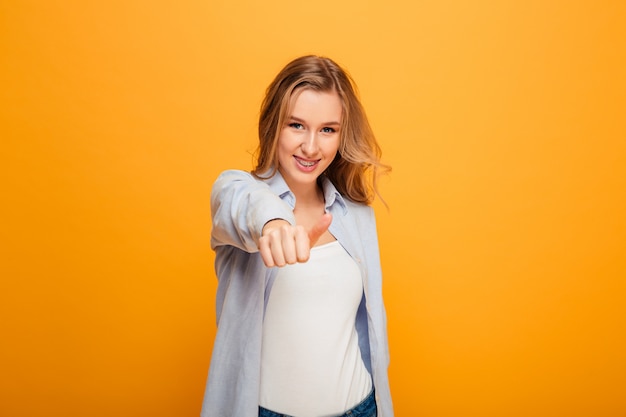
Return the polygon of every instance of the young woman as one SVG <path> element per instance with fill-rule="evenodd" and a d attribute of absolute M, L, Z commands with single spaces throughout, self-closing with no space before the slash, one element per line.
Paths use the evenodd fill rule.
<path fill-rule="evenodd" d="M 252 173 L 232 170 L 223 172 L 214 184 L 211 199 L 213 225 L 211 243 L 216 253 L 216 272 L 219 280 L 216 303 L 218 325 L 202 412 L 202 417 L 318 417 L 322 416 L 393 417 L 393 412 L 387 374 L 388 352 L 385 309 L 383 305 L 380 261 L 374 214 L 370 205 L 376 193 L 376 176 L 389 168 L 380 163 L 380 150 L 355 91 L 354 83 L 344 70 L 329 58 L 304 56 L 289 63 L 276 77 L 267 90 L 260 114 L 258 164 Z"/>

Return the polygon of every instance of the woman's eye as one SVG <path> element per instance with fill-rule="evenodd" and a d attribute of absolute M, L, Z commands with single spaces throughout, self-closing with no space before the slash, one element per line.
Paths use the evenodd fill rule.
<path fill-rule="evenodd" d="M 334 133 L 336 130 L 334 128 L 328 127 L 324 127 L 323 129 L 322 127 L 322 132 L 327 133 Z"/>
<path fill-rule="evenodd" d="M 297 123 L 293 122 L 295 123 L 291 123 L 290 122 L 289 127 L 291 127 L 295 129 L 302 129 L 303 127 L 303 125 L 299 123 Z"/>

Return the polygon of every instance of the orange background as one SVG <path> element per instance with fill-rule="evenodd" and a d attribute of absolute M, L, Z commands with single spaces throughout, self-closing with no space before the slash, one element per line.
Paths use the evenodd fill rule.
<path fill-rule="evenodd" d="M 2 143 L 0 409 L 1 416 L 198 416 L 215 328 L 213 255 L 209 247 L 210 224 L 209 191 L 217 173 L 228 168 L 250 169 L 256 141 L 256 118 L 265 87 L 286 61 L 308 52 L 331 56 L 352 72 L 393 174 L 381 182 L 390 210 L 377 203 L 392 358 L 390 377 L 398 416 L 626 416 L 626 3 L 619 1 L 360 1 L 272 2 L 182 1 L 42 2 L 15 0 L 0 4 L 0 135 Z"/>

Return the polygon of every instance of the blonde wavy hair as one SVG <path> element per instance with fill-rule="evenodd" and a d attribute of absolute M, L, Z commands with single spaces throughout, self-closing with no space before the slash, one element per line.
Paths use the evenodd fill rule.
<path fill-rule="evenodd" d="M 336 92 L 339 96 L 343 109 L 341 120 L 339 152 L 324 174 L 335 186 L 342 195 L 357 203 L 371 204 L 378 193 L 377 179 L 380 174 L 389 172 L 392 168 L 380 162 L 381 151 L 357 94 L 356 85 L 348 73 L 330 58 L 308 55 L 293 60 L 282 69 L 268 87 L 262 104 L 259 119 L 259 146 L 257 150 L 257 166 L 251 173 L 258 178 L 268 174 L 270 178 L 275 175 L 278 168 L 277 144 L 282 129 L 288 117 L 290 99 L 297 90 L 308 89 L 321 92 Z"/>

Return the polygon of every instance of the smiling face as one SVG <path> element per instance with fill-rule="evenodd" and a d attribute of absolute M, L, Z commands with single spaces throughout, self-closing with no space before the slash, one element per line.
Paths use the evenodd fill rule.
<path fill-rule="evenodd" d="M 303 89 L 295 92 L 291 99 L 289 112 L 279 136 L 277 150 L 279 170 L 292 192 L 297 195 L 304 192 L 308 192 L 315 189 L 317 179 L 333 161 L 339 149 L 342 111 L 342 104 L 337 92 L 321 92 L 309 89 Z"/>

